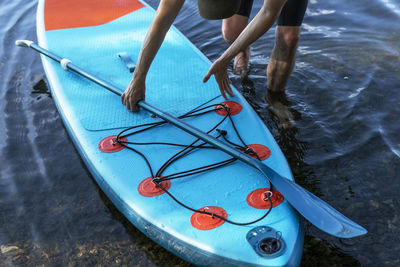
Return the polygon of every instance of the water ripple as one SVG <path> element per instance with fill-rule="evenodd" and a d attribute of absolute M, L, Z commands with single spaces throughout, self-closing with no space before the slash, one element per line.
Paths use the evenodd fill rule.
<path fill-rule="evenodd" d="M 395 3 L 390 0 L 378 0 L 380 1 L 391 11 L 395 13 L 400 16 L 400 6 L 399 8 L 398 3 Z"/>
<path fill-rule="evenodd" d="M 395 154 L 399 159 L 400 157 L 400 143 L 395 144 L 387 135 L 385 130 L 380 126 L 378 129 L 378 130 L 382 137 L 385 143 L 393 154 Z"/>

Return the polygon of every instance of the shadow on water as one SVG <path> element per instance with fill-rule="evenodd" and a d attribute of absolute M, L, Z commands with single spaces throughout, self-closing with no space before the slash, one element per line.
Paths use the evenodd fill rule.
<path fill-rule="evenodd" d="M 40 99 L 42 96 L 43 95 L 47 96 L 51 98 L 52 96 L 47 84 L 45 81 L 46 80 L 41 80 L 33 86 L 33 89 L 32 94 L 36 94 L 38 95 L 36 99 L 36 100 L 40 100 Z"/>

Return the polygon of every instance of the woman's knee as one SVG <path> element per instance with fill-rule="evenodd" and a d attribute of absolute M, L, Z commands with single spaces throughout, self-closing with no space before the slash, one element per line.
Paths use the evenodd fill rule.
<path fill-rule="evenodd" d="M 281 48 L 292 50 L 297 48 L 298 43 L 300 39 L 300 27 L 279 26 L 278 26 L 276 30 L 276 44 Z"/>
<path fill-rule="evenodd" d="M 233 42 L 240 34 L 247 25 L 248 19 L 249 18 L 239 15 L 235 15 L 230 18 L 226 19 L 223 20 L 222 25 L 222 35 L 224 39 L 228 42 Z"/>

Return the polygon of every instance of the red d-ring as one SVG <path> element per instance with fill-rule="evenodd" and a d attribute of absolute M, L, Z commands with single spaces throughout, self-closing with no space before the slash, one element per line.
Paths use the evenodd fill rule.
<path fill-rule="evenodd" d="M 260 159 L 262 161 L 268 158 L 271 154 L 271 152 L 269 148 L 263 145 L 259 144 L 251 144 L 247 146 L 252 149 L 257 155 Z M 252 153 L 248 153 L 249 156 L 253 156 L 252 157 L 257 159 L 256 155 L 255 155 Z"/>
<path fill-rule="evenodd" d="M 282 195 L 279 191 L 273 189 L 271 192 L 269 188 L 261 188 L 253 191 L 247 196 L 247 203 L 251 206 L 258 209 L 269 209 L 270 207 L 270 203 L 267 197 L 268 196 L 269 196 L 272 202 L 272 207 L 275 207 L 279 205 L 284 199 Z"/>
<path fill-rule="evenodd" d="M 126 147 L 122 145 L 116 141 L 117 135 L 113 135 L 111 136 L 106 137 L 99 142 L 98 147 L 102 152 L 109 153 L 117 152 Z M 126 137 L 120 137 L 119 141 L 126 142 L 128 141 Z"/>
<path fill-rule="evenodd" d="M 211 213 L 212 214 L 205 214 L 196 212 L 192 214 L 191 218 L 191 222 L 192 226 L 200 230 L 208 230 L 213 229 L 223 224 L 225 221 L 213 215 L 217 215 L 222 217 L 226 219 L 227 218 L 227 214 L 225 210 L 219 207 L 215 206 L 208 206 L 206 207 L 200 208 L 199 211 L 203 211 Z"/>
<path fill-rule="evenodd" d="M 143 196 L 148 197 L 152 197 L 160 195 L 166 192 L 154 182 L 152 177 L 148 177 L 141 182 L 138 187 L 138 192 Z M 170 189 L 171 184 L 170 180 L 165 180 L 160 182 L 160 185 L 166 190 Z"/>
<path fill-rule="evenodd" d="M 224 105 L 228 107 L 230 111 L 230 116 L 235 115 L 241 112 L 242 108 L 242 107 L 239 103 L 232 101 L 225 101 L 220 104 L 215 106 L 215 112 L 220 115 L 222 116 L 226 116 L 227 114 L 226 110 L 222 108 L 221 109 L 221 105 Z"/>

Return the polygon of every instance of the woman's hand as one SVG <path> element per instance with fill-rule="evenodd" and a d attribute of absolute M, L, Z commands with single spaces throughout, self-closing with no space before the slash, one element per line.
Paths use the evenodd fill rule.
<path fill-rule="evenodd" d="M 140 108 L 136 104 L 141 100 L 145 100 L 145 92 L 146 88 L 145 86 L 145 82 L 132 79 L 128 87 L 122 95 L 121 97 L 121 101 L 127 108 L 133 112 L 137 112 Z"/>
<path fill-rule="evenodd" d="M 231 96 L 234 96 L 233 92 L 230 86 L 231 82 L 229 78 L 227 68 L 228 70 L 228 63 L 226 63 L 222 60 L 220 59 L 216 59 L 218 60 L 214 62 L 210 68 L 208 72 L 203 79 L 204 83 L 208 81 L 212 74 L 213 75 L 214 75 L 219 87 L 222 96 L 226 99 L 227 99 L 226 93 L 227 93 Z"/>

